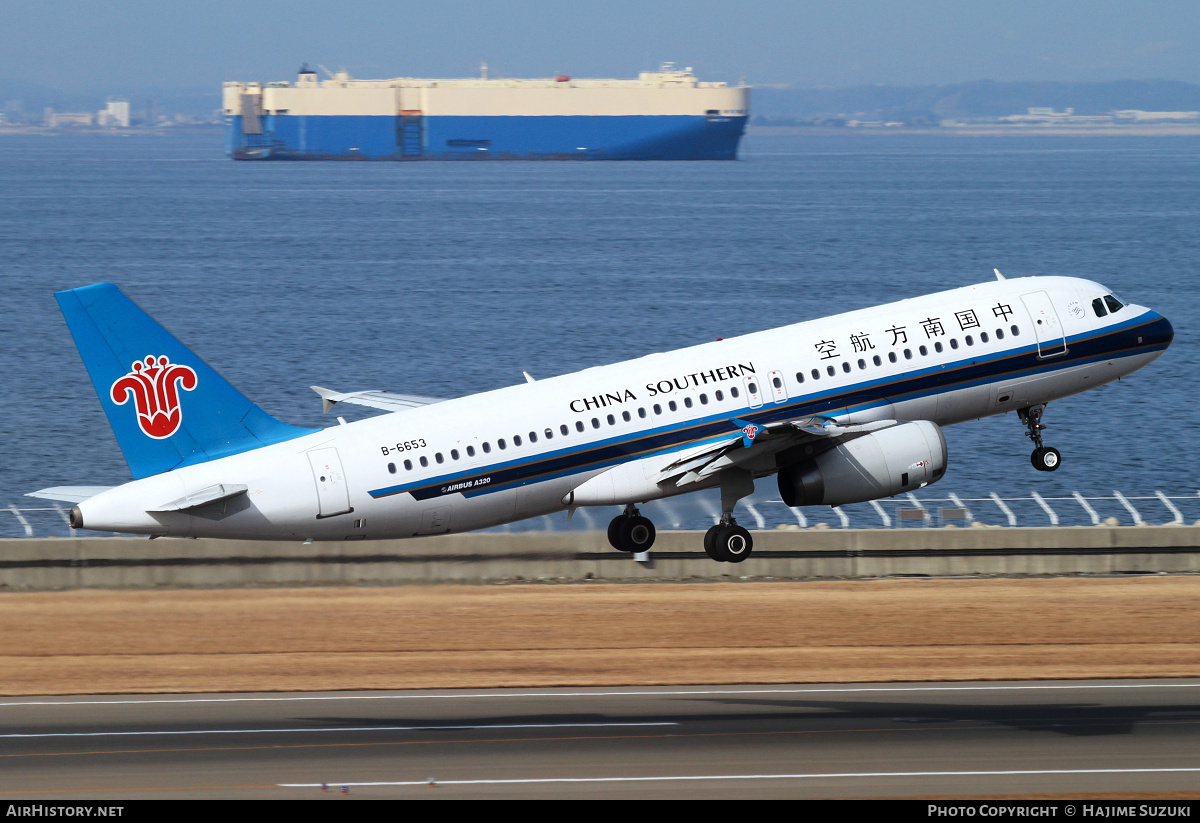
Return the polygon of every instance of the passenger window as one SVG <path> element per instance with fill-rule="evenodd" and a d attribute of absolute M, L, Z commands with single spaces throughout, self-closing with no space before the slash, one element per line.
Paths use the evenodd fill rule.
<path fill-rule="evenodd" d="M 995 332 L 996 338 L 1001 341 L 1004 337 L 1004 331 L 1001 329 L 997 329 Z"/>
<path fill-rule="evenodd" d="M 435 454 L 435 459 L 438 464 L 444 463 L 444 458 L 441 452 Z"/>
<path fill-rule="evenodd" d="M 1105 317 L 1108 313 L 1102 298 L 1095 298 L 1092 302 L 1092 307 L 1094 312 L 1097 317 Z"/>
<path fill-rule="evenodd" d="M 616 421 L 614 415 L 608 414 L 606 418 L 609 425 L 615 425 Z"/>
<path fill-rule="evenodd" d="M 703 405 L 707 405 L 708 401 L 708 397 L 705 393 L 701 393 L 699 396 L 700 403 Z"/>
<path fill-rule="evenodd" d="M 834 367 L 831 365 L 826 366 L 826 371 L 829 376 L 834 376 L 836 372 Z"/>
<path fill-rule="evenodd" d="M 411 460 L 406 459 L 404 462 L 404 466 L 406 471 L 410 471 L 414 468 Z"/>
<path fill-rule="evenodd" d="M 913 355 L 911 349 L 905 349 L 903 352 L 905 359 L 908 360 L 912 359 Z"/>
<path fill-rule="evenodd" d="M 419 458 L 419 462 L 422 467 L 428 467 L 429 464 L 426 456 L 422 456 Z"/>
<path fill-rule="evenodd" d="M 943 351 L 943 347 L 942 342 L 938 341 L 934 343 L 934 348 L 937 353 L 941 353 Z"/>
<path fill-rule="evenodd" d="M 849 363 L 844 361 L 842 364 L 842 368 L 845 373 L 849 373 L 851 371 L 851 367 Z"/>
<path fill-rule="evenodd" d="M 797 372 L 795 376 L 797 383 L 804 383 L 804 377 L 802 372 Z"/>
<path fill-rule="evenodd" d="M 1010 328 L 1011 333 L 1014 337 L 1019 335 L 1019 327 L 1013 324 Z"/>
<path fill-rule="evenodd" d="M 501 438 L 497 441 L 498 448 L 502 450 L 506 449 L 507 445 L 505 439 Z"/>
<path fill-rule="evenodd" d="M 491 452 L 491 447 L 489 442 L 486 441 L 482 443 L 482 449 L 485 454 Z"/>
<path fill-rule="evenodd" d="M 739 389 L 736 387 L 730 387 L 730 396 L 733 398 L 739 398 Z"/>
<path fill-rule="evenodd" d="M 644 407 L 639 407 L 638 412 L 638 416 L 643 419 L 647 417 L 647 413 Z"/>
<path fill-rule="evenodd" d="M 888 355 L 889 362 L 893 363 L 897 363 L 897 356 L 895 352 L 889 352 Z"/>
<path fill-rule="evenodd" d="M 813 380 L 818 380 L 820 377 L 820 373 L 818 369 L 812 369 L 811 372 Z"/>
<path fill-rule="evenodd" d="M 865 360 L 860 358 L 857 362 L 858 364 L 858 368 L 861 370 L 866 368 L 866 364 Z"/>
<path fill-rule="evenodd" d="M 989 342 L 989 338 L 986 332 L 980 332 L 980 339 L 981 343 L 985 343 Z"/>
<path fill-rule="evenodd" d="M 951 338 L 950 343 L 950 345 L 951 349 L 955 349 L 955 351 L 958 347 L 958 342 L 956 338 Z"/>
<path fill-rule="evenodd" d="M 919 353 L 923 356 L 927 356 L 928 350 L 924 344 L 919 347 Z"/>
<path fill-rule="evenodd" d="M 544 437 L 548 440 L 553 438 L 553 430 L 550 428 L 546 428 L 544 431 Z"/>
<path fill-rule="evenodd" d="M 654 414 L 658 415 L 662 415 L 662 409 L 659 404 L 655 404 L 653 407 Z"/>
<path fill-rule="evenodd" d="M 532 444 L 537 442 L 538 437 L 536 432 L 530 431 L 528 435 L 529 442 Z"/>
<path fill-rule="evenodd" d="M 630 422 L 631 418 L 630 412 L 626 411 L 622 411 L 622 419 L 626 422 Z"/>
<path fill-rule="evenodd" d="M 593 429 L 599 429 L 601 425 L 598 418 L 591 418 L 591 422 Z"/>
<path fill-rule="evenodd" d="M 585 428 L 583 421 L 576 421 L 575 427 L 578 432 L 584 432 Z"/>
<path fill-rule="evenodd" d="M 758 389 L 757 384 L 752 381 L 746 386 L 751 395 L 755 395 L 758 393 Z"/>
<path fill-rule="evenodd" d="M 668 406 L 669 410 L 673 412 L 677 410 L 677 406 L 676 402 L 672 400 L 668 402 Z"/>
<path fill-rule="evenodd" d="M 693 408 L 693 400 L 689 397 L 684 397 L 684 403 L 685 407 L 689 408 Z"/>
<path fill-rule="evenodd" d="M 966 335 L 965 338 L 966 345 L 971 346 L 975 343 L 971 335 Z"/>
<path fill-rule="evenodd" d="M 475 451 L 474 447 L 469 445 L 466 449 L 466 452 L 469 457 L 475 457 Z"/>
<path fill-rule="evenodd" d="M 388 470 L 390 474 L 395 474 L 397 470 L 395 463 L 388 463 Z"/>
<path fill-rule="evenodd" d="M 778 389 L 782 387 L 782 380 L 777 376 L 772 379 L 772 384 L 774 388 Z"/>
<path fill-rule="evenodd" d="M 1121 309 L 1124 304 L 1112 295 L 1110 293 L 1109 295 L 1105 295 L 1104 300 L 1110 312 L 1111 313 L 1115 313 Z"/>
<path fill-rule="evenodd" d="M 873 355 L 872 361 L 875 366 L 881 366 L 882 361 L 879 355 Z"/>
<path fill-rule="evenodd" d="M 457 449 L 452 449 L 450 454 L 452 459 L 456 461 L 460 459 L 460 455 Z"/>

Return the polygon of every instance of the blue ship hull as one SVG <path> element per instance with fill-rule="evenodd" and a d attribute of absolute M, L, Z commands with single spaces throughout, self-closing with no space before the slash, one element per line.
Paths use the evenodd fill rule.
<path fill-rule="evenodd" d="M 734 160 L 747 117 L 701 116 L 479 116 L 475 117 L 303 116 L 269 114 L 258 118 L 261 134 L 245 134 L 240 114 L 225 117 L 225 153 L 238 160 L 478 160 L 482 159 L 577 160 Z"/>

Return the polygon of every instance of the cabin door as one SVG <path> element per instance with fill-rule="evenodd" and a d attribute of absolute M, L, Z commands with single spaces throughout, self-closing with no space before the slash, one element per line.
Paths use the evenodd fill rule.
<path fill-rule="evenodd" d="M 353 511 L 350 505 L 348 489 L 337 450 L 331 447 L 311 450 L 307 453 L 316 486 L 319 510 L 317 515 L 318 519 L 329 517 Z"/>
<path fill-rule="evenodd" d="M 1046 358 L 1062 355 L 1067 351 L 1064 331 L 1048 293 L 1043 290 L 1022 295 L 1022 300 L 1032 320 L 1035 337 L 1038 347 L 1039 357 Z"/>

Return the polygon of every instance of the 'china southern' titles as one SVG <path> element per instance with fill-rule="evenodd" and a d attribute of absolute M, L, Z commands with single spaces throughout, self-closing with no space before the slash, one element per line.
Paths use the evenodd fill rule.
<path fill-rule="evenodd" d="M 723 382 L 757 373 L 752 363 L 740 363 L 735 365 L 726 365 L 709 370 L 644 384 L 649 397 L 654 397 L 660 394 L 668 394 L 690 388 Z M 571 401 L 569 407 L 573 412 L 580 413 L 593 409 L 626 402 L 631 400 L 635 402 L 638 398 L 629 388 L 585 398 L 578 398 Z"/>

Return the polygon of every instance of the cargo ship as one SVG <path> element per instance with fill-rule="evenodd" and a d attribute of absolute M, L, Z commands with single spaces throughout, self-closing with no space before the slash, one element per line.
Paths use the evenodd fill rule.
<path fill-rule="evenodd" d="M 690 68 L 681 71 L 666 63 L 656 72 L 642 72 L 636 80 L 577 79 L 563 75 L 541 79 L 489 79 L 485 67 L 480 78 L 442 80 L 403 78 L 380 80 L 354 79 L 342 70 L 323 79 L 303 65 L 295 82 L 225 82 L 223 98 L 226 155 L 239 160 L 471 160 L 494 159 L 564 160 L 733 160 L 748 117 L 749 87 L 698 81 Z"/>

